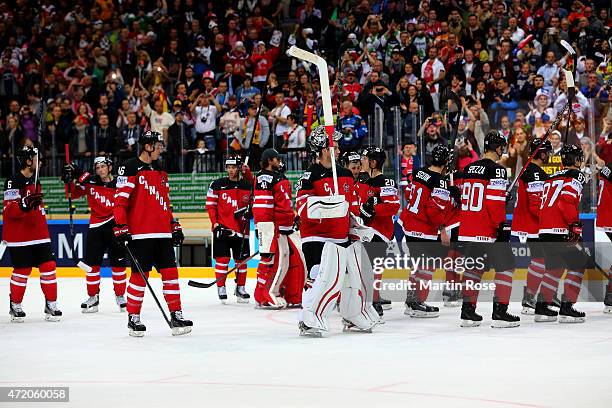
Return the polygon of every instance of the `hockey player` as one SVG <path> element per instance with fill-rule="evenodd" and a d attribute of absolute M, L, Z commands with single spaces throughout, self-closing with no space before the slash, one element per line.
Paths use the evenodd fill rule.
<path fill-rule="evenodd" d="M 522 303 L 522 314 L 530 315 L 534 314 L 535 306 L 535 297 L 545 272 L 543 248 L 539 243 L 539 216 L 543 187 L 549 175 L 541 168 L 548 161 L 552 146 L 550 141 L 537 138 L 530 142 L 530 154 L 537 152 L 522 174 L 518 182 L 518 187 L 512 225 L 511 235 L 518 238 L 522 242 L 529 243 L 531 258 Z"/>
<path fill-rule="evenodd" d="M 365 188 L 360 187 L 358 192 L 360 196 L 360 215 L 366 225 L 372 229 L 374 234 L 371 242 L 388 243 L 394 236 L 394 219 L 400 208 L 399 194 L 395 181 L 385 176 L 382 171 L 386 158 L 386 153 L 380 147 L 373 147 L 366 150 L 367 166 L 364 170 L 368 172 L 369 177 L 363 184 Z M 373 306 L 382 318 L 384 309 L 391 309 L 391 302 L 385 299 L 381 299 L 379 289 L 374 289 Z M 380 281 L 383 274 L 375 274 L 375 280 Z"/>
<path fill-rule="evenodd" d="M 45 321 L 59 321 L 63 313 L 58 309 L 57 301 L 56 264 L 51 248 L 51 243 L 44 210 L 42 188 L 35 175 L 38 171 L 39 162 L 37 148 L 24 147 L 15 152 L 17 162 L 19 166 L 19 171 L 5 181 L 4 190 L 2 239 L 6 242 L 10 255 L 13 268 L 10 283 L 10 303 L 9 312 L 12 322 L 23 322 L 26 315 L 21 306 L 29 276 L 33 267 L 38 267 L 40 274 L 40 283 L 45 299 Z"/>
<path fill-rule="evenodd" d="M 354 151 L 347 151 L 341 154 L 341 165 L 351 171 L 353 178 L 357 181 L 362 170 L 361 163 L 361 155 Z"/>
<path fill-rule="evenodd" d="M 542 201 L 540 209 L 539 230 L 539 237 L 543 244 L 546 272 L 541 284 L 540 292 L 542 296 L 537 299 L 535 310 L 535 322 L 548 322 L 557 320 L 557 314 L 561 323 L 585 322 L 585 313 L 574 310 L 573 305 L 577 300 L 588 258 L 576 245 L 582 238 L 582 224 L 579 218 L 579 206 L 583 185 L 586 181 L 585 176 L 579 170 L 584 159 L 582 148 L 569 144 L 563 146 L 560 153 L 564 168 L 550 176 L 543 186 Z M 559 312 L 549 309 L 558 288 L 560 279 L 567 268 L 567 273 L 564 284 L 564 292 L 562 296 Z"/>
<path fill-rule="evenodd" d="M 238 303 L 249 303 L 250 296 L 245 289 L 247 270 L 246 264 L 242 264 L 249 256 L 250 213 L 252 176 L 247 166 L 242 164 L 240 157 L 234 156 L 225 160 L 227 175 L 212 182 L 207 193 L 206 207 L 210 218 L 213 236 L 213 257 L 215 261 L 215 273 L 217 280 L 218 297 L 223 304 L 227 304 L 227 293 L 225 284 L 230 258 L 233 257 L 236 265 L 240 265 L 236 273 L 236 288 L 234 293 L 237 298 Z M 243 177 L 239 177 L 242 171 Z"/>
<path fill-rule="evenodd" d="M 259 308 L 270 308 L 277 309 L 287 307 L 298 307 L 302 302 L 302 292 L 306 275 L 305 262 L 301 248 L 300 233 L 294 230 L 295 215 L 292 206 L 291 198 L 292 192 L 290 183 L 281 170 L 282 166 L 278 152 L 273 149 L 267 149 L 262 153 L 260 166 L 262 170 L 257 173 L 254 182 L 253 213 L 254 220 L 258 235 L 261 257 L 257 272 L 257 283 L 254 295 Z"/>
<path fill-rule="evenodd" d="M 598 203 L 596 224 L 598 229 L 606 233 L 610 241 L 612 241 L 612 163 L 609 163 L 599 171 L 599 199 Z M 604 301 L 604 313 L 612 313 L 612 266 L 608 273 L 609 279 L 606 290 L 606 293 Z"/>
<path fill-rule="evenodd" d="M 437 145 L 432 152 L 432 164 L 427 168 L 423 168 L 413 173 L 412 181 L 407 205 L 402 211 L 399 222 L 404 231 L 406 242 L 412 258 L 423 256 L 422 268 L 411 272 L 410 281 L 414 289 L 408 290 L 405 304 L 406 308 L 405 313 L 412 317 L 439 317 L 439 308 L 424 303 L 429 293 L 428 282 L 433 279 L 435 268 L 432 260 L 444 258 L 449 251 L 438 242 L 438 233 L 445 228 L 444 223 L 450 204 L 450 194 L 444 175 L 452 156 L 451 150 L 443 145 Z"/>
<path fill-rule="evenodd" d="M 515 267 L 513 254 L 509 243 L 510 229 L 507 223 L 505 210 L 507 181 L 505 168 L 497 163 L 507 143 L 504 137 L 497 131 L 491 131 L 485 137 L 483 158 L 466 166 L 463 173 L 462 186 L 462 204 L 459 231 L 459 241 L 463 242 L 465 247 L 465 256 L 474 259 L 476 265 L 484 267 L 465 271 L 463 279 L 463 301 L 461 315 L 461 327 L 479 326 L 483 318 L 475 312 L 479 290 L 478 286 L 485 271 L 491 268 L 495 270 L 495 288 L 492 318 L 492 327 L 498 328 L 507 327 L 516 327 L 520 325 L 520 318 L 507 312 L 512 287 L 513 273 Z"/>
<path fill-rule="evenodd" d="M 86 276 L 86 285 L 89 298 L 81 304 L 81 312 L 86 313 L 93 313 L 98 312 L 99 306 L 100 277 L 100 270 L 104 255 L 108 253 L 112 274 L 116 302 L 122 312 L 126 309 L 125 293 L 127 280 L 126 275 L 125 251 L 117 246 L 114 241 L 113 228 L 115 224 L 113 214 L 113 207 L 116 190 L 116 181 L 112 174 L 112 159 L 105 157 L 96 157 L 94 161 L 94 170 L 96 174 L 92 177 L 89 172 L 80 172 L 74 163 L 68 163 L 64 166 L 62 178 L 66 185 L 66 193 L 71 193 L 74 200 L 86 195 L 91 214 L 87 236 L 84 262 L 87 269 Z"/>
<path fill-rule="evenodd" d="M 173 246 L 180 246 L 184 238 L 180 224 L 174 219 L 170 208 L 168 174 L 158 168 L 157 161 L 164 148 L 163 136 L 159 132 L 147 131 L 138 139 L 142 149 L 139 157 L 127 160 L 118 168 L 117 187 L 114 210 L 115 226 L 113 230 L 117 244 L 124 247 L 128 245 L 141 265 L 146 277 L 154 264 L 161 275 L 163 286 L 163 294 L 171 314 L 172 335 L 178 335 L 190 333 L 193 323 L 182 316 L 178 273 Z M 127 293 L 128 328 L 131 336 L 141 337 L 147 329 L 139 318 L 145 289 L 145 282 L 142 276 L 134 270 L 130 277 Z"/>
<path fill-rule="evenodd" d="M 447 174 L 447 183 L 450 196 L 450 200 L 444 223 L 444 227 L 440 231 L 440 236 L 439 240 L 443 243 L 447 241 L 450 242 L 446 258 L 454 262 L 445 262 L 445 271 L 447 287 L 443 291 L 443 299 L 445 307 L 457 307 L 461 305 L 462 295 L 461 289 L 457 289 L 461 281 L 461 277 L 456 271 L 455 261 L 460 257 L 460 249 L 458 241 L 459 230 L 461 209 L 461 188 L 462 173 L 457 171 Z"/>
<path fill-rule="evenodd" d="M 317 162 L 309 167 L 298 183 L 298 193 L 296 201 L 297 212 L 300 219 L 300 228 L 308 274 L 299 317 L 300 335 L 320 337 L 324 331 L 328 331 L 327 317 L 340 297 L 340 310 L 345 330 L 353 329 L 369 332 L 377 321 L 376 312 L 371 307 L 373 275 L 367 272 L 367 268 L 362 268 L 363 246 L 359 241 L 350 246 L 349 237 L 350 218 L 359 214 L 359 207 L 351 172 L 341 167 L 336 167 L 335 171 L 337 178 L 335 180 L 330 149 L 330 139 L 321 125 L 313 131 L 308 140 L 309 147 L 317 156 Z M 338 195 L 334 195 L 336 182 L 337 180 Z M 334 140 L 338 137 L 334 132 Z"/>

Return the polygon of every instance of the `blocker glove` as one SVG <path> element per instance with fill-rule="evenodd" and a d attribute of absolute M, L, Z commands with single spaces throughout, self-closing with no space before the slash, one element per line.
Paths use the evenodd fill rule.
<path fill-rule="evenodd" d="M 375 215 L 375 205 L 378 204 L 378 200 L 376 197 L 372 196 L 365 203 L 360 206 L 360 213 L 361 217 L 364 221 L 367 224 Z"/>
<path fill-rule="evenodd" d="M 114 239 L 118 246 L 123 247 L 127 246 L 132 239 L 128 226 L 125 224 L 117 224 L 113 229 Z"/>
<path fill-rule="evenodd" d="M 172 227 L 172 234 L 173 244 L 176 248 L 177 247 L 181 246 L 184 241 L 184 235 L 182 231 L 182 227 L 178 221 L 173 221 L 171 225 Z"/>
<path fill-rule="evenodd" d="M 498 227 L 497 232 L 497 237 L 496 242 L 508 242 L 510 241 L 511 231 L 511 225 L 507 222 L 501 222 Z"/>
<path fill-rule="evenodd" d="M 62 170 L 62 174 L 61 178 L 64 183 L 67 184 L 71 183 L 74 179 L 77 171 L 76 165 L 72 162 L 65 164 Z"/>
<path fill-rule="evenodd" d="M 42 204 L 43 194 L 41 193 L 33 193 L 21 198 L 20 207 L 24 212 L 28 212 Z"/>
<path fill-rule="evenodd" d="M 213 234 L 216 239 L 221 239 L 233 237 L 235 233 L 230 229 L 222 225 L 217 225 L 213 231 Z"/>
<path fill-rule="evenodd" d="M 568 230 L 567 241 L 574 243 L 576 243 L 581 242 L 582 238 L 583 227 L 582 222 L 578 221 L 577 221 L 568 225 Z"/>

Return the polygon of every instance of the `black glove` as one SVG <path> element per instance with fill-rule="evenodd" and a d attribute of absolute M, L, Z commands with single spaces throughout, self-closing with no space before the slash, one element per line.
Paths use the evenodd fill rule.
<path fill-rule="evenodd" d="M 375 215 L 375 206 L 378 202 L 378 199 L 376 197 L 372 196 L 366 202 L 366 203 L 361 205 L 360 208 L 360 215 L 366 224 L 372 220 L 372 219 Z"/>
<path fill-rule="evenodd" d="M 579 220 L 568 225 L 568 231 L 567 240 L 568 242 L 577 243 L 582 241 L 583 224 Z"/>
<path fill-rule="evenodd" d="M 28 212 L 42 204 L 43 198 L 43 193 L 33 193 L 21 198 L 20 207 L 24 212 Z"/>
<path fill-rule="evenodd" d="M 214 228 L 213 233 L 215 239 L 220 239 L 229 238 L 235 235 L 235 232 L 221 225 L 218 225 L 218 226 Z"/>
<path fill-rule="evenodd" d="M 511 229 L 511 224 L 507 222 L 501 222 L 498 227 L 497 230 L 497 237 L 496 242 L 508 242 L 510 241 Z"/>
<path fill-rule="evenodd" d="M 120 247 L 124 247 L 128 245 L 128 244 L 132 239 L 128 226 L 124 224 L 119 224 L 113 227 L 113 232 L 116 244 Z"/>
<path fill-rule="evenodd" d="M 299 231 L 300 225 L 300 216 L 295 216 L 294 223 L 293 222 L 293 227 L 294 231 Z"/>
<path fill-rule="evenodd" d="M 183 244 L 184 240 L 184 235 L 182 231 L 182 227 L 178 221 L 173 221 L 171 225 L 172 227 L 172 234 L 173 244 L 175 247 L 179 247 Z"/>
<path fill-rule="evenodd" d="M 237 219 L 241 219 L 248 220 L 252 218 L 252 211 L 250 206 L 246 206 L 236 210 L 234 213 L 234 218 Z"/>
<path fill-rule="evenodd" d="M 76 176 L 77 169 L 76 165 L 72 162 L 65 164 L 62 170 L 62 174 L 61 178 L 64 183 L 67 184 L 71 183 L 75 178 Z"/>
<path fill-rule="evenodd" d="M 450 193 L 451 199 L 452 197 L 454 207 L 456 208 L 460 206 L 461 206 L 461 193 L 460 189 L 456 186 L 449 186 L 448 189 Z"/>

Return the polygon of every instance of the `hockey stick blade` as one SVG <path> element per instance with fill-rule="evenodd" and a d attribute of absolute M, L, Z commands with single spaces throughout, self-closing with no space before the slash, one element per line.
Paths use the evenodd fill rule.
<path fill-rule="evenodd" d="M 209 283 L 198 282 L 196 281 L 190 280 L 188 281 L 188 285 L 193 287 L 200 288 L 209 288 L 215 285 L 219 280 L 220 279 L 215 279 L 215 280 Z M 233 267 L 232 269 L 225 273 L 225 276 L 228 276 L 232 273 L 237 270 L 242 266 L 245 265 L 252 259 L 259 254 L 259 250 L 239 264 Z"/>
<path fill-rule="evenodd" d="M 565 40 L 561 39 L 560 42 L 560 43 L 567 52 L 571 55 L 576 55 L 576 52 L 572 46 Z"/>

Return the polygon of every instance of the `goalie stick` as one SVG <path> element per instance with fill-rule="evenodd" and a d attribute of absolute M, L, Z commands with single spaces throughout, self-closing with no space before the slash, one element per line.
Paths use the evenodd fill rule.
<path fill-rule="evenodd" d="M 200 288 L 209 288 L 215 285 L 220 279 L 216 279 L 209 283 L 204 283 L 191 280 L 188 281 L 188 285 L 193 287 Z M 252 255 L 233 267 L 234 268 L 223 274 L 226 276 L 236 271 L 241 267 L 245 265 L 252 259 L 259 254 L 259 250 Z"/>

